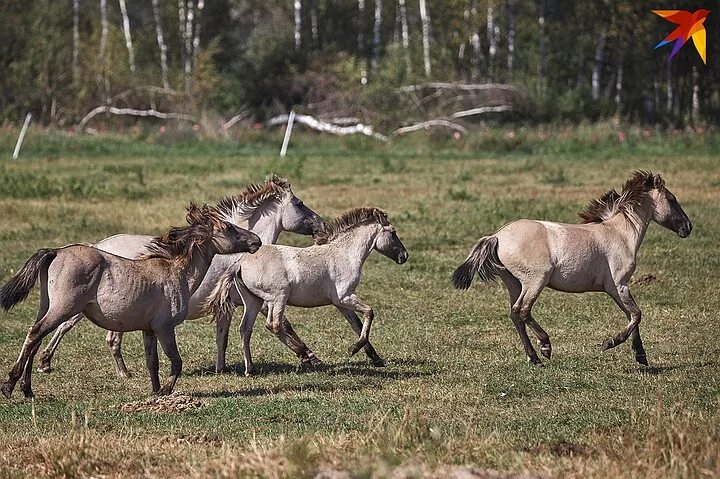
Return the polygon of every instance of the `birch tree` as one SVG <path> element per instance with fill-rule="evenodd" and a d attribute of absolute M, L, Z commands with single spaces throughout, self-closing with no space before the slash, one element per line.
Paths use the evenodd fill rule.
<path fill-rule="evenodd" d="M 364 30 L 365 0 L 358 0 L 358 23 L 357 46 L 358 56 L 360 60 L 361 67 L 361 84 L 367 84 L 367 72 L 364 54 Z"/>
<path fill-rule="evenodd" d="M 508 72 L 512 72 L 514 67 L 515 35 L 516 20 L 515 9 L 515 0 L 507 0 L 506 5 L 507 42 L 507 58 L 506 65 Z"/>
<path fill-rule="evenodd" d="M 194 36 L 192 44 L 192 53 L 193 63 L 196 60 L 200 50 L 200 38 L 201 20 L 202 12 L 204 8 L 205 0 L 198 0 L 197 7 L 197 11 L 195 20 L 194 31 Z"/>
<path fill-rule="evenodd" d="M 538 0 L 538 20 L 539 34 L 538 57 L 538 82 L 541 89 L 544 89 L 545 83 L 546 68 L 545 67 L 545 45 L 546 37 L 545 27 L 547 11 L 547 0 Z"/>
<path fill-rule="evenodd" d="M 302 5 L 301 0 L 294 0 L 294 22 L 295 24 L 294 31 L 295 51 L 299 50 L 301 45 L 301 35 L 302 19 L 301 15 Z"/>
<path fill-rule="evenodd" d="M 73 82 L 77 83 L 79 79 L 79 64 L 78 66 L 80 44 L 79 35 L 79 0 L 73 0 L 73 40 L 72 63 Z"/>
<path fill-rule="evenodd" d="M 128 60 L 130 71 L 134 73 L 136 69 L 134 56 L 134 52 L 131 35 L 129 19 L 127 11 L 127 6 L 125 0 L 119 0 L 119 4 L 123 23 L 123 30 L 125 38 L 126 46 L 128 53 Z"/>
<path fill-rule="evenodd" d="M 493 0 L 488 0 L 487 13 L 487 27 L 488 49 L 488 76 L 492 78 L 495 64 L 495 60 L 497 52 L 497 37 L 499 32 L 496 31 L 497 27 L 493 2 Z"/>
<path fill-rule="evenodd" d="M 317 5 L 318 0 L 311 0 L 310 20 L 311 22 L 311 32 L 312 40 L 314 45 L 318 46 L 319 34 L 318 20 Z"/>
<path fill-rule="evenodd" d="M 422 27 L 423 60 L 425 75 L 429 77 L 431 74 L 430 47 L 430 19 L 425 0 L 419 0 L 419 4 Z"/>
<path fill-rule="evenodd" d="M 186 10 L 186 19 L 184 31 L 185 59 L 184 70 L 186 82 L 186 86 L 189 85 L 190 77 L 192 73 L 192 49 L 193 31 L 194 9 L 194 0 L 188 0 Z"/>
<path fill-rule="evenodd" d="M 592 99 L 596 101 L 600 99 L 601 83 L 601 74 L 604 63 L 605 53 L 605 49 L 608 33 L 608 22 L 603 21 L 593 60 L 593 64 L 591 76 L 591 93 Z M 604 0 L 604 7 L 607 8 L 608 4 L 608 0 Z"/>
<path fill-rule="evenodd" d="M 159 2 L 159 0 L 151 0 L 157 40 L 158 46 L 160 53 L 161 80 L 164 88 L 169 89 L 170 87 L 168 80 L 167 49 L 164 39 Z"/>
<path fill-rule="evenodd" d="M 182 65 L 184 66 L 186 62 L 186 52 L 185 43 L 186 31 L 185 33 L 186 25 L 185 0 L 178 0 L 178 30 L 180 37 L 180 56 Z"/>
<path fill-rule="evenodd" d="M 374 24 L 373 33 L 371 66 L 374 71 L 377 67 L 379 62 L 380 49 L 382 16 L 382 0 L 375 0 Z"/>
<path fill-rule="evenodd" d="M 108 32 L 107 5 L 107 0 L 100 0 L 101 27 L 100 50 L 99 58 L 101 65 L 100 72 L 98 78 L 99 82 L 104 83 L 105 95 L 109 95 L 110 86 L 107 74 L 107 65 L 106 56 Z"/>
<path fill-rule="evenodd" d="M 411 72 L 412 68 L 409 47 L 409 30 L 408 25 L 406 4 L 405 0 L 398 0 L 399 13 L 401 30 L 401 39 L 408 73 Z"/>

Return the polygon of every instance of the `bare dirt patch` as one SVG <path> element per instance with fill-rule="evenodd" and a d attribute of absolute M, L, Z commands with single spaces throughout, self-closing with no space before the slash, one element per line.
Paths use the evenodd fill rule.
<path fill-rule="evenodd" d="M 174 395 L 152 397 L 139 401 L 122 404 L 115 407 L 123 412 L 130 413 L 146 412 L 159 413 L 177 413 L 201 408 L 205 406 L 206 402 L 188 395 L 180 394 Z"/>
<path fill-rule="evenodd" d="M 639 286 L 646 286 L 651 284 L 657 281 L 657 277 L 651 274 L 645 274 L 638 277 L 639 278 L 633 280 L 633 283 Z"/>

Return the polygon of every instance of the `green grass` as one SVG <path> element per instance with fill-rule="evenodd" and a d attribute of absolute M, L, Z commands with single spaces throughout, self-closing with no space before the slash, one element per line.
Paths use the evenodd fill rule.
<path fill-rule="evenodd" d="M 168 142 L 159 137 L 142 141 L 119 137 L 71 137 L 58 133 L 29 133 L 20 160 L 2 160 L 0 167 L 0 279 L 8 279 L 37 248 L 98 239 L 120 232 L 159 233 L 181 222 L 186 201 L 211 202 L 273 172 L 290 177 L 296 195 L 328 218 L 356 205 L 380 206 L 388 212 L 411 256 L 403 267 L 375 253 L 369 258 L 358 293 L 376 309 L 372 342 L 390 366 L 374 369 L 361 355 L 348 360 L 344 353 L 354 338 L 348 325 L 333 308 L 288 311 L 298 333 L 328 366 L 317 372 L 295 374 L 296 358 L 258 323 L 253 339 L 258 376 L 214 375 L 214 327 L 201 320 L 184 323 L 177 331 L 185 369 L 176 391 L 203 401 L 203 407 L 182 413 L 126 413 L 118 406 L 147 398 L 149 388 L 139 334 L 127 334 L 123 351 L 134 378 L 117 380 L 101 331 L 87 321 L 66 336 L 50 375 L 34 374 L 34 404 L 18 397 L 0 402 L 0 476 L 143 476 L 312 476 L 319 468 L 345 468 L 358 477 L 387 474 L 397 465 L 417 468 L 418 474 L 457 464 L 559 477 L 699 477 L 720 473 L 718 398 L 720 388 L 717 331 L 720 213 L 720 169 L 716 154 L 720 140 L 717 135 L 644 135 L 633 129 L 621 145 L 609 127 L 583 127 L 573 132 L 491 131 L 456 142 L 434 137 L 401 138 L 386 146 L 364 138 L 335 139 L 310 135 L 294 136 L 288 159 L 277 159 L 279 137 L 258 135 L 242 140 Z M 624 315 L 602 294 L 573 295 L 544 291 L 533 313 L 552 337 L 554 357 L 542 371 L 529 367 L 507 314 L 507 296 L 500 284 L 476 285 L 468 292 L 454 291 L 448 279 L 476 239 L 519 217 L 575 222 L 578 209 L 610 187 L 619 187 L 633 169 L 658 170 L 694 222 L 693 234 L 684 240 L 656 225 L 651 226 L 638 259 L 637 277 L 650 273 L 658 280 L 631 288 L 643 312 L 642 330 L 651 368 L 638 367 L 628 345 L 600 354 L 599 343 L 624 325 Z M 0 365 L 9 371 L 37 309 L 37 292 L 28 301 L 0 318 Z M 228 361 L 240 371 L 242 356 L 240 337 L 233 327 Z M 0 131 L 0 151 L 11 151 L 15 131 Z M 310 239 L 284 234 L 280 242 L 308 246 Z"/>

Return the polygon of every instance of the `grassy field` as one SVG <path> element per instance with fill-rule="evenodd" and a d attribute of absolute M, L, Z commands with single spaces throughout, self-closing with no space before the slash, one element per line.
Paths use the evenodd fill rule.
<path fill-rule="evenodd" d="M 122 406 L 146 399 L 150 393 L 139 334 L 128 334 L 123 348 L 134 378 L 119 381 L 103 340 L 105 332 L 86 321 L 69 334 L 59 350 L 52 374 L 34 374 L 35 402 L 25 401 L 18 390 L 11 400 L 0 400 L 0 477 L 246 477 L 312 477 L 318 470 L 349 470 L 353 477 L 441 477 L 450 465 L 465 465 L 544 477 L 717 477 L 720 473 L 718 294 L 720 218 L 720 136 L 663 136 L 630 130 L 621 140 L 609 126 L 568 131 L 495 131 L 457 142 L 422 135 L 385 145 L 361 138 L 293 137 L 288 159 L 277 159 L 279 135 L 210 142 L 159 138 L 77 137 L 30 131 L 20 160 L 0 159 L 0 279 L 8 279 L 37 248 L 98 239 L 120 232 L 159 233 L 182 222 L 186 201 L 213 202 L 272 172 L 289 177 L 297 196 L 326 218 L 360 204 L 385 208 L 411 255 L 403 267 L 375 253 L 367 262 L 359 294 L 376 309 L 372 342 L 390 366 L 376 370 L 361 354 L 349 360 L 344 353 L 354 338 L 348 324 L 333 308 L 288 311 L 298 333 L 328 366 L 317 372 L 295 374 L 295 357 L 259 324 L 253 339 L 258 376 L 214 375 L 214 327 L 203 320 L 186 322 L 177 331 L 185 368 L 176 393 L 192 396 L 196 408 L 176 412 L 170 405 L 158 412 L 131 412 Z M 553 339 L 554 357 L 542 371 L 529 366 L 508 316 L 506 291 L 499 285 L 475 285 L 469 292 L 454 291 L 448 278 L 477 238 L 518 217 L 577 222 L 576 212 L 589 200 L 622 183 L 637 168 L 661 172 L 694 223 L 692 235 L 684 240 L 653 224 L 639 253 L 637 277 L 653 276 L 631 287 L 643 313 L 643 336 L 651 367 L 636 365 L 629 344 L 601 354 L 599 344 L 625 324 L 625 317 L 604 294 L 573 295 L 544 291 L 533 313 Z M 0 370 L 8 371 L 37 310 L 37 292 L 25 303 L 0 318 Z M 228 361 L 241 370 L 241 341 L 234 327 Z M 11 152 L 16 131 L 0 130 L 0 151 Z M 310 239 L 284 234 L 279 242 L 308 246 Z"/>

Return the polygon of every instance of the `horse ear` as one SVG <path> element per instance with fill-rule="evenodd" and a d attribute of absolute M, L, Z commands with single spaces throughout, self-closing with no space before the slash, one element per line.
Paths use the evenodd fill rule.
<path fill-rule="evenodd" d="M 653 177 L 653 187 L 656 189 L 661 190 L 663 189 L 665 185 L 664 181 L 659 174 L 655 174 Z"/>
<path fill-rule="evenodd" d="M 191 225 L 199 223 L 203 221 L 204 217 L 204 211 L 198 205 L 192 202 L 188 205 L 187 210 L 186 219 L 187 223 Z M 206 204 L 204 208 L 208 208 Z"/>

